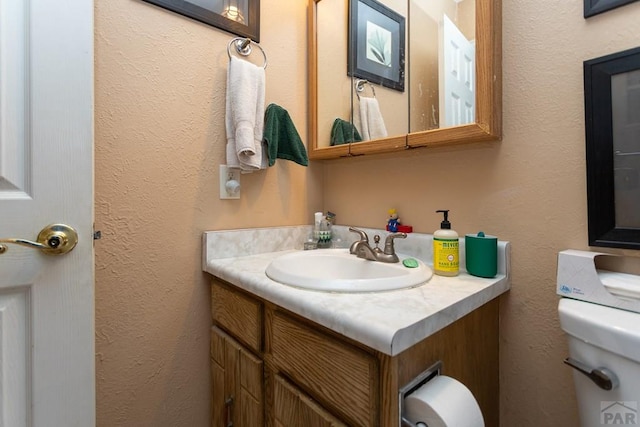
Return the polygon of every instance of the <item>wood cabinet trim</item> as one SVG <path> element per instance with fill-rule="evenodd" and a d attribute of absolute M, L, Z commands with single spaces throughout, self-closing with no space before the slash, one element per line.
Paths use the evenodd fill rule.
<path fill-rule="evenodd" d="M 219 280 L 213 280 L 211 296 L 212 302 L 212 315 L 214 323 L 222 329 L 228 332 L 254 352 L 259 353 L 263 352 L 263 328 L 264 330 L 263 314 L 264 308 L 262 302 L 249 294 L 238 289 L 229 284 Z"/>

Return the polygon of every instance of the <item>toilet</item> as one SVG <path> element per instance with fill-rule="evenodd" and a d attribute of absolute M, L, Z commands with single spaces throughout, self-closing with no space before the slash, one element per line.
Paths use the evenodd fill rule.
<path fill-rule="evenodd" d="M 640 425 L 640 313 L 569 298 L 560 298 L 558 309 L 561 327 L 567 335 L 569 346 L 569 356 L 564 362 L 573 369 L 573 376 L 580 420 L 582 427 L 593 427 L 605 425 Z"/>

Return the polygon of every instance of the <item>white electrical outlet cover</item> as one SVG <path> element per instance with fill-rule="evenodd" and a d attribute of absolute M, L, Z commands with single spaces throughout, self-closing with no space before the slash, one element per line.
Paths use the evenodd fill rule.
<path fill-rule="evenodd" d="M 220 199 L 240 199 L 241 188 L 240 183 L 240 170 L 235 168 L 231 168 L 226 165 L 220 165 L 220 176 L 219 183 Z M 235 181 L 235 183 L 229 183 L 229 181 Z"/>

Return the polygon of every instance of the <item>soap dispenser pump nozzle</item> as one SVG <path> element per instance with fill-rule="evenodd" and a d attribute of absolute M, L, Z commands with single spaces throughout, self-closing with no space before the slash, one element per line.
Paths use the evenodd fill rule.
<path fill-rule="evenodd" d="M 448 220 L 448 214 L 449 210 L 438 210 L 435 212 L 439 213 L 443 213 L 444 214 L 444 218 L 442 222 L 441 223 L 441 229 L 451 229 L 451 224 Z"/>

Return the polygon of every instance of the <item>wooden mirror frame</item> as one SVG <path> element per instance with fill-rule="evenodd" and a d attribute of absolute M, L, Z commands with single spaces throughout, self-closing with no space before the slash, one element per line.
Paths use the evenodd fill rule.
<path fill-rule="evenodd" d="M 402 135 L 368 141 L 325 147 L 318 147 L 318 92 L 317 21 L 317 5 L 321 0 L 309 0 L 308 70 L 309 76 L 309 142 L 308 146 L 309 158 L 313 160 L 329 159 L 361 155 L 394 152 L 414 148 L 499 140 L 502 134 L 502 0 L 476 0 L 476 122 L 471 124 L 409 133 Z"/>

